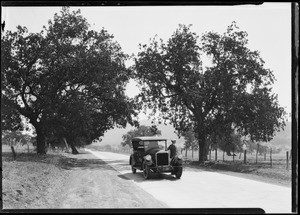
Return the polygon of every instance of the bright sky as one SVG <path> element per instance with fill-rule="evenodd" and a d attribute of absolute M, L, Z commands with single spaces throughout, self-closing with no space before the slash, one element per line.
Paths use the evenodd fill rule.
<path fill-rule="evenodd" d="M 82 14 L 90 24 L 92 29 L 99 30 L 103 27 L 111 34 L 115 35 L 115 40 L 120 44 L 124 52 L 128 54 L 137 54 L 138 50 L 138 44 L 148 44 L 150 39 L 156 35 L 166 41 L 173 33 L 177 29 L 179 24 L 192 24 L 191 30 L 195 32 L 200 36 L 207 31 L 212 31 L 224 33 L 232 21 L 236 21 L 240 29 L 248 32 L 249 46 L 251 50 L 256 50 L 260 51 L 261 56 L 265 62 L 265 67 L 272 70 L 277 80 L 273 87 L 273 92 L 278 94 L 279 103 L 284 107 L 289 114 L 291 111 L 291 3 L 264 3 L 263 5 L 257 6 L 248 5 L 242 6 L 148 6 L 122 7 L 70 7 L 75 10 L 80 8 Z M 15 31 L 17 25 L 26 26 L 30 32 L 40 32 L 43 25 L 48 26 L 48 20 L 53 19 L 54 13 L 59 13 L 62 7 L 2 7 L 2 17 L 1 24 L 5 20 L 6 24 L 5 29 Z M 134 83 L 130 83 L 127 90 L 129 97 L 138 93 Z"/>

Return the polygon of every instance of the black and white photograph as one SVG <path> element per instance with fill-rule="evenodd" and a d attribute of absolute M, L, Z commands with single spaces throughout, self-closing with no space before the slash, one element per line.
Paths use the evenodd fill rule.
<path fill-rule="evenodd" d="M 293 135 L 298 134 L 295 123 L 299 121 L 293 98 L 299 94 L 294 89 L 295 64 L 293 60 L 294 42 L 299 40 L 299 32 L 294 36 L 296 3 L 288 2 L 276 2 L 216 4 L 173 2 L 111 2 L 107 1 L 57 2 L 21 2 L 3 1 L 1 7 L 1 172 L 1 212 L 68 212 L 167 213 L 294 213 L 298 211 L 296 200 L 298 196 L 297 156 L 298 146 Z"/>

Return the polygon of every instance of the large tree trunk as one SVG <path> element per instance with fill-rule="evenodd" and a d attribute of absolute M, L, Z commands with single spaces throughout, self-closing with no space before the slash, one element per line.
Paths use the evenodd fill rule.
<path fill-rule="evenodd" d="M 76 148 L 73 143 L 70 143 L 70 145 L 72 150 L 72 154 L 79 154 L 78 150 Z"/>
<path fill-rule="evenodd" d="M 72 152 L 72 154 L 79 154 L 78 150 L 77 150 L 72 141 L 68 141 L 69 146 L 70 145 Z M 66 139 L 67 138 L 63 138 L 66 144 L 67 144 Z"/>
<path fill-rule="evenodd" d="M 43 132 L 42 127 L 37 123 L 35 123 L 34 126 L 36 130 L 37 138 L 37 154 L 46 154 L 45 140 L 45 136 Z"/>
<path fill-rule="evenodd" d="M 204 132 L 199 132 L 198 135 L 199 152 L 199 162 L 204 163 L 202 162 L 207 161 L 208 149 L 208 147 L 206 145 L 206 136 Z"/>

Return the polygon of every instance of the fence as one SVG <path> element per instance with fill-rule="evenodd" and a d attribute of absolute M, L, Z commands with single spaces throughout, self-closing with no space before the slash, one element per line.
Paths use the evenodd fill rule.
<path fill-rule="evenodd" d="M 208 153 L 208 160 L 210 161 L 235 162 L 239 162 L 245 164 L 251 164 L 249 163 L 255 164 L 262 165 L 260 164 L 268 165 L 271 167 L 275 166 L 273 165 L 278 165 L 285 166 L 286 169 L 289 170 L 291 169 L 291 161 L 292 157 L 291 155 L 291 151 L 287 151 L 284 153 L 278 153 L 274 154 L 271 149 L 268 153 L 264 153 L 258 154 L 260 153 L 252 152 L 252 153 L 245 150 L 241 153 L 236 153 L 231 155 L 227 155 L 226 152 L 225 152 L 218 150 L 210 150 Z M 181 152 L 185 159 L 187 159 L 195 161 L 199 160 L 199 156 L 197 151 L 192 152 L 192 150 L 182 150 Z"/>

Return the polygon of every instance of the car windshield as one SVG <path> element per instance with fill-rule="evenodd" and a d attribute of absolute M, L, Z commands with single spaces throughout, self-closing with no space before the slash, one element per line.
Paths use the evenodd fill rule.
<path fill-rule="evenodd" d="M 144 144 L 145 150 L 150 150 L 148 149 L 155 148 L 164 149 L 165 147 L 165 141 L 155 141 L 147 140 L 149 141 L 144 141 Z"/>

